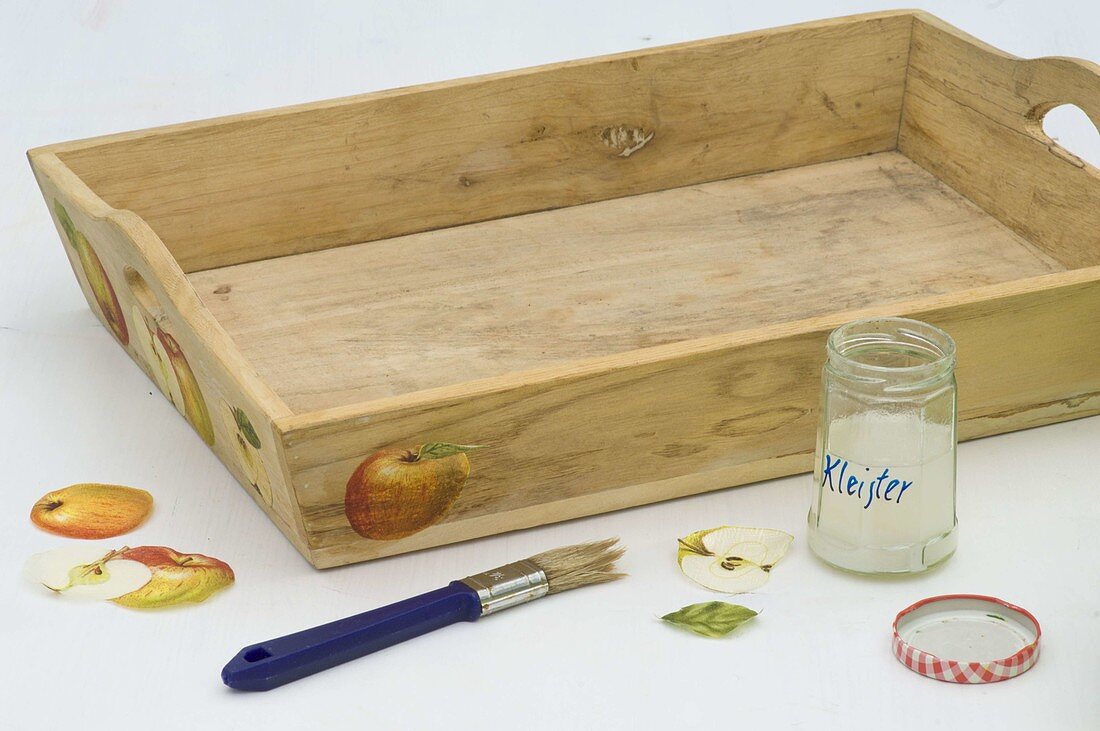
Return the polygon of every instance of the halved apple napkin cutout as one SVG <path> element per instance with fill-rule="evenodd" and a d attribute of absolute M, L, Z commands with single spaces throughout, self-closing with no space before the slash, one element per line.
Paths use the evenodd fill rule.
<path fill-rule="evenodd" d="M 119 605 L 141 609 L 153 609 L 191 602 L 200 602 L 234 582 L 234 573 L 226 562 L 200 554 L 185 554 L 163 546 L 124 547 L 104 553 L 102 546 L 68 546 L 31 556 L 25 564 L 23 574 L 26 579 L 68 599 L 110 600 Z"/>
<path fill-rule="evenodd" d="M 121 558 L 122 549 L 105 552 L 102 546 L 84 544 L 67 546 L 31 556 L 24 565 L 23 576 L 29 582 L 40 585 L 70 600 L 108 600 L 130 593 L 149 583 L 152 577 L 152 570 L 143 563 Z"/>
<path fill-rule="evenodd" d="M 730 594 L 752 591 L 766 583 L 773 567 L 786 553 L 794 537 L 782 531 L 773 529 L 730 526 L 720 527 L 695 532 L 679 540 L 678 559 L 681 570 L 687 577 L 708 589 Z"/>

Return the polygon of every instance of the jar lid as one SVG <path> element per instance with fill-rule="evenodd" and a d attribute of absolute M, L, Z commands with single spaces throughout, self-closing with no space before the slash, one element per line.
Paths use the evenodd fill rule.
<path fill-rule="evenodd" d="M 1019 676 L 1038 661 L 1041 630 L 1035 617 L 1026 610 L 997 598 L 979 595 L 956 594 L 931 597 L 920 601 L 901 611 L 893 622 L 893 653 L 906 667 L 925 676 L 949 682 L 974 684 L 996 682 Z"/>

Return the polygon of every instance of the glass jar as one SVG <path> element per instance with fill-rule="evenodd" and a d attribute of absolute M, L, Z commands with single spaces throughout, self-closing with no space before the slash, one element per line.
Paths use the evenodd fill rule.
<path fill-rule="evenodd" d="M 956 548 L 955 480 L 956 474 L 956 419 L 955 344 L 945 332 L 928 324 L 905 318 L 878 318 L 849 323 L 833 331 L 827 343 L 809 525 L 809 545 L 820 558 L 836 567 L 862 573 L 901 573 L 922 571 L 948 558 Z"/>

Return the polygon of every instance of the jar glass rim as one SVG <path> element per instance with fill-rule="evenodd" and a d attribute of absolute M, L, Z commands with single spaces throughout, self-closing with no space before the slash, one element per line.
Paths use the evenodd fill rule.
<path fill-rule="evenodd" d="M 926 322 L 902 317 L 877 317 L 853 321 L 834 329 L 827 340 L 827 350 L 830 362 L 854 372 L 864 372 L 909 377 L 951 369 L 954 364 L 956 349 L 954 341 L 945 331 Z M 918 346 L 931 357 L 927 361 L 911 365 L 884 365 L 866 362 L 851 352 L 866 344 L 890 344 Z"/>

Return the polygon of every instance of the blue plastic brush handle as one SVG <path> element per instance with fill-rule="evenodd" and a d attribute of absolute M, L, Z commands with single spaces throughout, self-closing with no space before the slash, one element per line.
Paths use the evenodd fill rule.
<path fill-rule="evenodd" d="M 250 691 L 266 691 L 460 621 L 473 621 L 480 617 L 482 610 L 478 594 L 464 583 L 455 580 L 446 587 L 347 618 L 243 648 L 222 670 L 222 680 L 228 687 Z"/>

